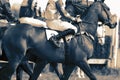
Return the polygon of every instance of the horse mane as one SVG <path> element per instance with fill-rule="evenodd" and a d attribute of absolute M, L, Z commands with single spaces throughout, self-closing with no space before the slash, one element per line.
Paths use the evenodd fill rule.
<path fill-rule="evenodd" d="M 87 13 L 88 13 L 90 8 L 93 6 L 95 6 L 94 2 L 95 3 L 94 1 L 93 3 L 88 6 L 83 13 L 82 12 L 81 18 L 85 17 Z"/>

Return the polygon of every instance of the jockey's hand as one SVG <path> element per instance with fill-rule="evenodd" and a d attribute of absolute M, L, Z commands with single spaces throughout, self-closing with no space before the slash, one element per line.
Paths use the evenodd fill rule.
<path fill-rule="evenodd" d="M 79 18 L 78 17 L 76 21 L 78 22 L 82 22 L 83 21 Z"/>
<path fill-rule="evenodd" d="M 82 22 L 81 18 L 79 17 L 81 16 L 76 16 L 76 18 L 73 17 L 71 18 L 73 22 Z"/>
<path fill-rule="evenodd" d="M 79 14 L 78 16 L 77 14 L 76 19 L 77 22 L 82 22 L 82 21 Z"/>
<path fill-rule="evenodd" d="M 72 17 L 71 18 L 72 21 L 76 21 L 76 18 Z"/>

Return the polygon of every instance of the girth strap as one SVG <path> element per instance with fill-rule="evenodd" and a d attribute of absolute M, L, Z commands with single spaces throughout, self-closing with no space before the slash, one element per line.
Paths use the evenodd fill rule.
<path fill-rule="evenodd" d="M 89 37 L 94 41 L 95 39 L 93 35 L 85 31 L 81 31 L 81 32 L 76 34 L 76 36 L 80 35 L 84 35 L 84 34 Z"/>

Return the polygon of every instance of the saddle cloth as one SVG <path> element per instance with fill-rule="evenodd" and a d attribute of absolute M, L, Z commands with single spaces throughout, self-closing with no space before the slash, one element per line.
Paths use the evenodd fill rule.
<path fill-rule="evenodd" d="M 32 25 L 32 26 L 41 27 L 47 28 L 46 23 L 43 21 L 36 19 L 35 19 L 31 17 L 23 17 L 19 19 L 20 23 L 24 23 Z"/>
<path fill-rule="evenodd" d="M 46 29 L 46 34 L 47 40 L 51 39 L 49 38 L 56 35 L 59 33 L 57 31 L 53 30 Z M 70 41 L 72 37 L 73 39 L 73 36 L 71 35 L 67 35 L 69 36 L 65 36 L 66 41 Z M 65 41 L 62 39 L 60 39 L 60 42 L 63 43 Z"/>

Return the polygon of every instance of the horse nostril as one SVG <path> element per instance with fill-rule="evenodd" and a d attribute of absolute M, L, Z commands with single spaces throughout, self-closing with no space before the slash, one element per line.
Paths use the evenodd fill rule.
<path fill-rule="evenodd" d="M 110 28 L 115 28 L 117 24 L 117 22 L 113 24 L 111 24 Z"/>
<path fill-rule="evenodd" d="M 117 26 L 117 22 L 115 22 L 114 25 Z"/>

